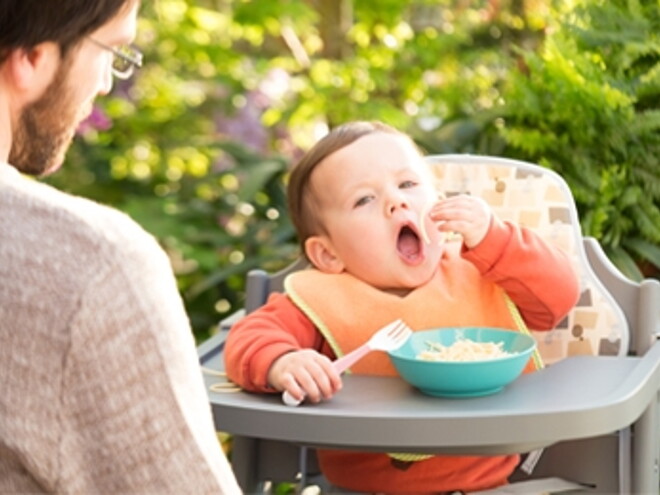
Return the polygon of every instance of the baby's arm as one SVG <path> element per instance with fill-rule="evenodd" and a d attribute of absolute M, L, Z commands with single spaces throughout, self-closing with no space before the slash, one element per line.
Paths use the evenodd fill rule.
<path fill-rule="evenodd" d="M 429 215 L 437 223 L 439 231 L 458 232 L 463 238 L 462 256 L 473 263 L 484 277 L 500 285 L 509 295 L 520 311 L 527 325 L 534 329 L 549 329 L 554 327 L 577 302 L 579 285 L 570 260 L 564 252 L 546 243 L 530 230 L 499 220 L 493 213 L 490 207 L 483 199 L 467 195 L 459 195 L 438 201 L 431 209 Z"/>
<path fill-rule="evenodd" d="M 494 215 L 490 228 L 482 241 L 471 249 L 463 248 L 462 256 L 474 264 L 483 276 L 502 287 L 515 303 L 528 326 L 534 330 L 553 329 L 575 304 L 579 296 L 579 283 L 571 262 L 567 254 L 562 250 L 545 242 L 531 230 L 500 220 Z"/>
<path fill-rule="evenodd" d="M 327 343 L 312 323 L 284 294 L 273 294 L 266 305 L 238 321 L 229 332 L 225 348 L 225 365 L 229 378 L 247 390 L 262 392 L 274 392 L 286 390 L 297 399 L 306 394 L 311 402 L 330 397 L 341 388 L 341 380 L 330 364 L 330 360 L 334 355 Z"/>

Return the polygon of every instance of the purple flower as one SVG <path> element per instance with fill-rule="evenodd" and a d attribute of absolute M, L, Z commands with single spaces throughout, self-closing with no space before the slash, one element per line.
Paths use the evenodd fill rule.
<path fill-rule="evenodd" d="M 98 106 L 94 106 L 90 115 L 79 124 L 77 131 L 78 135 L 84 135 L 92 131 L 102 131 L 110 129 L 112 126 L 112 121 Z"/>

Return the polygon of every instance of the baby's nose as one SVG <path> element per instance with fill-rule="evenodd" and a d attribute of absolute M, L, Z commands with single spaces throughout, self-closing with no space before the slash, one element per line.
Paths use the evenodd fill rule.
<path fill-rule="evenodd" d="M 409 209 L 409 205 L 408 201 L 404 198 L 399 196 L 394 196 L 396 197 L 391 198 L 390 202 L 388 206 L 388 211 L 391 215 L 394 212 L 399 209 Z"/>

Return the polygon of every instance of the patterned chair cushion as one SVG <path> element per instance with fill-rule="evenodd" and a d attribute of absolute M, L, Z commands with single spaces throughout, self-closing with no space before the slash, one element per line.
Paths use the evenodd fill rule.
<path fill-rule="evenodd" d="M 520 161 L 499 158 L 464 155 L 437 155 L 428 157 L 439 191 L 448 197 L 459 194 L 470 194 L 484 198 L 500 218 L 512 221 L 535 231 L 544 239 L 569 253 L 579 276 L 581 291 L 579 302 L 557 327 L 550 331 L 532 331 L 545 362 L 549 364 L 565 357 L 579 355 L 627 355 L 629 342 L 627 321 L 621 309 L 599 280 L 589 265 L 584 248 L 576 207 L 570 190 L 564 180 L 556 173 L 546 168 Z"/>

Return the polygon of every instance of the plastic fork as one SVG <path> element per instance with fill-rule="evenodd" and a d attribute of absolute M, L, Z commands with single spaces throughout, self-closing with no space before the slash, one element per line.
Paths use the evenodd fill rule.
<path fill-rule="evenodd" d="M 403 345 L 413 332 L 402 320 L 398 319 L 381 328 L 371 336 L 369 340 L 357 348 L 333 362 L 334 369 L 340 374 L 346 370 L 370 352 L 375 350 L 384 351 L 391 351 L 397 349 Z M 296 406 L 303 401 L 293 398 L 286 390 L 282 395 L 282 399 L 285 404 L 291 406 Z"/>

